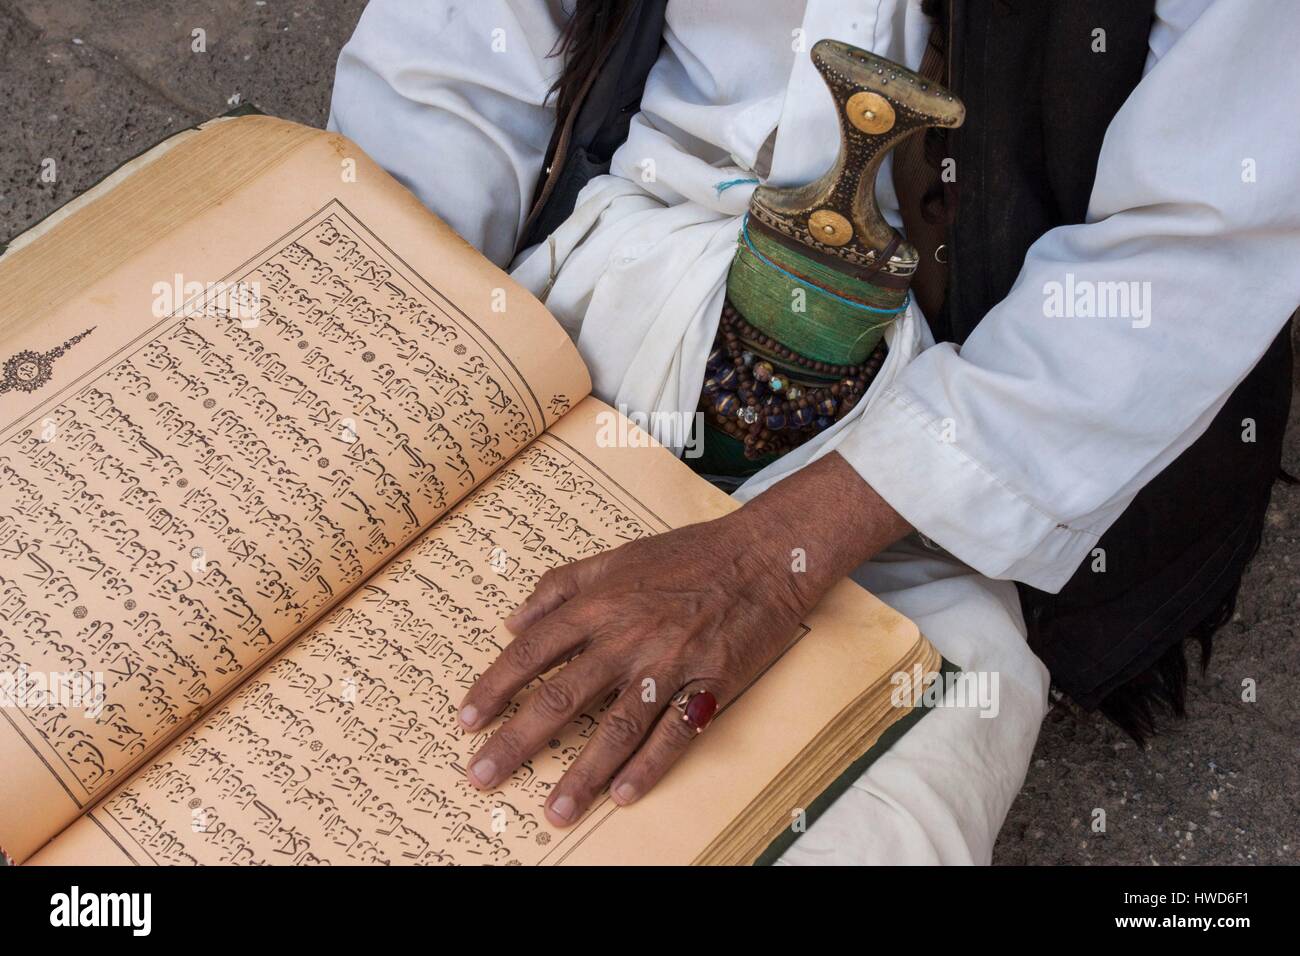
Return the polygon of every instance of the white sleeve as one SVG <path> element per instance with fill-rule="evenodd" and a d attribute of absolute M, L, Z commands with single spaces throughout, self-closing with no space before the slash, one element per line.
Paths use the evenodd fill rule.
<path fill-rule="evenodd" d="M 550 56 L 565 18 L 558 0 L 371 0 L 338 61 L 329 128 L 350 137 L 372 158 L 416 194 L 422 202 L 500 266 L 508 263 L 530 203 L 556 117 L 545 97 L 561 66 L 560 58 Z"/>
<path fill-rule="evenodd" d="M 988 313 L 960 350 L 948 343 L 927 349 L 906 369 L 838 448 L 871 485 L 922 533 L 989 577 L 1015 579 L 1046 590 L 1059 590 L 1138 491 L 1196 439 L 1266 350 L 1300 300 L 1300 129 L 1292 104 L 1300 85 L 1300 5 L 1290 0 L 1215 0 L 1158 61 L 1115 117 L 1105 137 L 1086 223 L 1053 229 L 1031 246 L 1012 292 Z M 1116 317 L 1083 317 L 1093 294 L 1092 311 Z"/>

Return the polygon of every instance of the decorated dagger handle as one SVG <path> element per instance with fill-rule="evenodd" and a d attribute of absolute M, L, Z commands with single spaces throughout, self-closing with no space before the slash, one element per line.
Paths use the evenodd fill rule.
<path fill-rule="evenodd" d="M 878 172 L 887 152 L 912 134 L 929 127 L 957 128 L 964 121 L 964 105 L 943 87 L 892 62 L 839 41 L 821 40 L 812 48 L 811 57 L 836 102 L 841 138 L 837 161 L 822 177 L 807 185 L 790 188 L 759 187 L 751 200 L 751 219 L 784 243 L 838 264 L 852 276 L 876 275 L 909 278 L 915 272 L 918 257 L 914 247 L 898 240 L 895 230 L 883 219 L 874 197 Z M 888 253 L 890 262 L 880 265 L 880 258 Z"/>

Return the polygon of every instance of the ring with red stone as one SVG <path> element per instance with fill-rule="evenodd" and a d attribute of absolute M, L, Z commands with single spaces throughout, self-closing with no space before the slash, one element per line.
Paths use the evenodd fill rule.
<path fill-rule="evenodd" d="M 689 691 L 681 691 L 673 699 L 671 703 L 681 714 L 681 719 L 691 726 L 697 734 L 701 733 L 714 717 L 718 709 L 717 699 L 710 691 L 700 689 Z"/>

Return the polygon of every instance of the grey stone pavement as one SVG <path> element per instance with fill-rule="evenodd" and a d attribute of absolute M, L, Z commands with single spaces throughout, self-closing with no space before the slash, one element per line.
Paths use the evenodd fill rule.
<path fill-rule="evenodd" d="M 1100 718 L 1057 703 L 1045 721 L 1024 788 L 1014 804 L 994 854 L 1000 864 L 1127 864 L 1294 863 L 1300 860 L 1300 664 L 1295 655 L 1300 599 L 1300 488 L 1277 485 L 1263 548 L 1248 572 L 1236 616 L 1219 636 L 1208 676 L 1193 676 L 1186 722 L 1166 722 L 1166 731 L 1142 750 Z M 326 121 L 335 59 L 365 5 L 357 0 L 0 0 L 0 242 L 11 238 L 156 141 L 245 101 L 276 115 L 318 126 Z M 1285 466 L 1300 475 L 1300 425 L 1292 415 Z M 37 175 L 46 156 L 58 163 L 58 183 L 44 185 Z M 191 53 L 192 30 L 206 30 L 207 53 Z M 1106 833 L 1090 829 L 1096 807 L 1106 810 Z M 1245 679 L 1256 681 L 1257 701 L 1242 702 Z"/>

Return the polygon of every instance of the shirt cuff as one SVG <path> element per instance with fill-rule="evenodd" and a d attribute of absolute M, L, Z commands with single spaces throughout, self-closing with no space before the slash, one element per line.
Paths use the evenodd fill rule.
<path fill-rule="evenodd" d="M 882 391 L 864 412 L 863 419 L 836 448 L 877 493 L 922 534 L 977 571 L 990 578 L 1016 580 L 1047 592 L 1059 592 L 1098 541 L 1101 531 L 1073 528 L 1000 478 L 989 464 L 970 457 L 953 437 L 950 419 L 945 419 L 912 390 L 895 382 Z"/>

